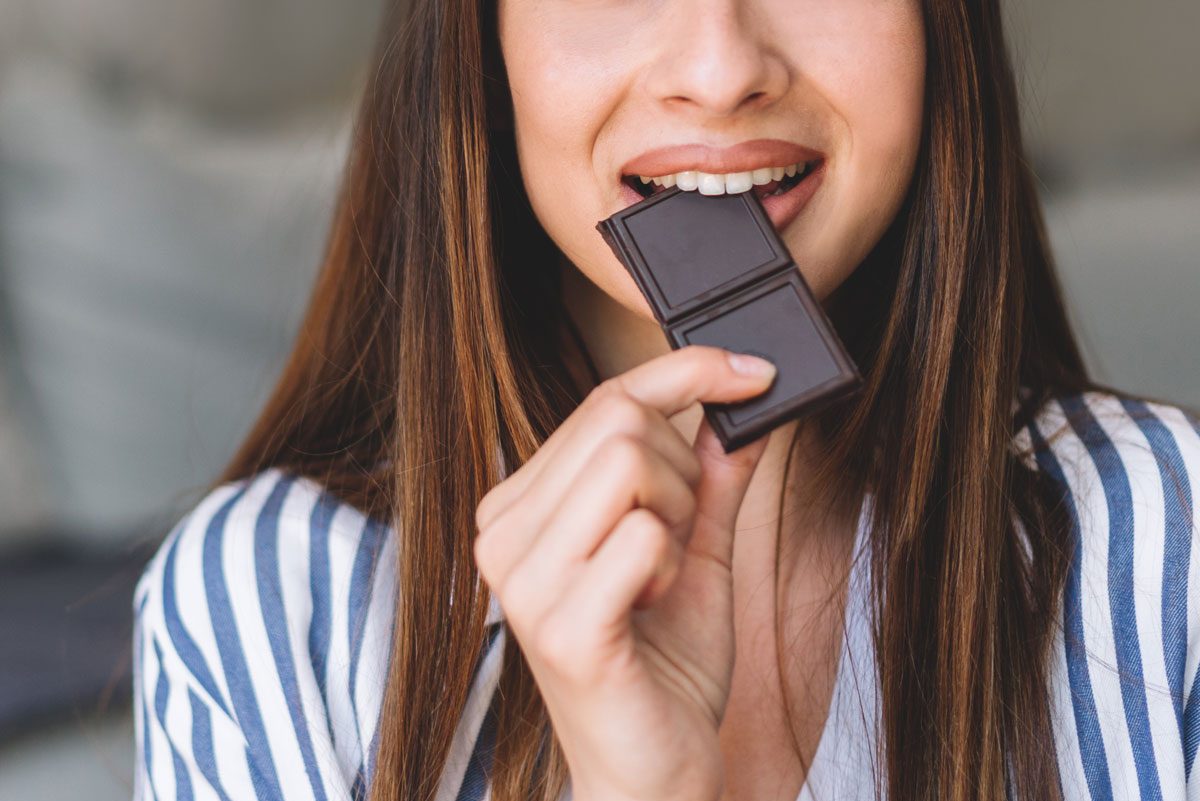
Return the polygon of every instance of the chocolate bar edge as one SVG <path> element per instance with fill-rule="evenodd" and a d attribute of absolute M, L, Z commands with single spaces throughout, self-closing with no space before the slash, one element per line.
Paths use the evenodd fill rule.
<path fill-rule="evenodd" d="M 809 392 L 794 397 L 796 401 L 773 407 L 772 412 L 755 418 L 738 426 L 728 423 L 728 411 L 713 404 L 703 403 L 704 412 L 727 454 L 754 441 L 773 430 L 780 425 L 793 419 L 806 417 L 854 394 L 862 388 L 864 382 L 858 372 L 854 371 L 826 384 L 820 385 Z"/>
<path fill-rule="evenodd" d="M 650 287 L 646 285 L 647 276 L 642 275 L 634 265 L 637 263 L 630 250 L 630 244 L 626 242 L 622 233 L 625 229 L 614 221 L 615 215 L 597 223 L 596 228 L 626 271 L 632 278 L 650 307 L 653 314 L 661 327 L 666 328 L 667 324 L 662 312 L 654 301 L 655 296 Z"/>
<path fill-rule="evenodd" d="M 835 378 L 788 399 L 739 424 L 733 424 L 728 411 L 729 404 L 701 403 L 705 414 L 727 453 L 750 443 L 787 421 L 809 415 L 853 394 L 863 386 L 863 378 L 824 310 L 820 305 L 778 234 L 767 222 L 769 230 L 763 231 L 788 258 L 798 284 L 797 290 L 807 313 L 814 318 L 814 326 L 841 371 Z M 668 323 L 654 300 L 656 296 L 644 282 L 651 279 L 641 274 L 631 249 L 635 245 L 625 241 L 628 234 L 624 221 L 640 203 L 597 223 L 596 228 L 632 278 L 647 301 L 673 349 L 685 346 L 681 330 L 702 314 L 719 309 L 736 298 L 734 294 L 714 299 L 713 305 L 690 310 Z M 751 286 L 760 286 L 772 278 L 768 275 L 749 279 Z M 756 218 L 765 215 L 760 206 L 755 210 L 752 204 Z M 653 197 L 659 202 L 666 199 L 660 194 Z"/>
<path fill-rule="evenodd" d="M 745 206 L 775 256 L 743 274 L 710 288 L 687 300 L 673 304 L 666 296 L 655 273 L 646 262 L 642 251 L 629 229 L 629 220 L 647 211 L 654 206 L 671 200 L 674 196 L 687 193 L 673 186 L 616 212 L 596 225 L 602 237 L 635 281 L 659 323 L 664 328 L 684 322 L 685 318 L 691 317 L 737 293 L 748 284 L 764 281 L 794 266 L 794 260 L 759 200 L 749 193 L 743 193 Z"/>

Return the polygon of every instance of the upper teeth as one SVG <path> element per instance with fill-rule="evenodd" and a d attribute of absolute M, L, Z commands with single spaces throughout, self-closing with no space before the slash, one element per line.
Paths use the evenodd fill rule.
<path fill-rule="evenodd" d="M 719 174 L 696 171 L 686 171 L 660 176 L 639 176 L 640 181 L 646 185 L 653 184 L 666 187 L 678 186 L 681 190 L 690 191 L 696 190 L 705 195 L 733 194 L 748 191 L 752 186 L 763 185 L 805 172 L 809 164 L 804 161 L 783 167 L 768 167 L 751 171 Z"/>

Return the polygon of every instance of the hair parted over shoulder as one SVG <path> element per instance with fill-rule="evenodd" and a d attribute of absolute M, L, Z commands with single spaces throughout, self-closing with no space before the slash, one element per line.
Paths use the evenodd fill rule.
<path fill-rule="evenodd" d="M 883 713 L 881 750 L 887 794 L 892 801 L 1003 799 L 1009 772 L 1018 798 L 1060 798 L 1047 697 L 1048 658 L 1071 548 L 1059 490 L 1043 474 L 1030 471 L 1012 447 L 1014 434 L 1052 395 L 1104 388 L 1088 378 L 1065 312 L 1021 138 L 1016 90 L 996 0 L 922 0 L 927 52 L 924 131 L 915 175 L 902 209 L 877 247 L 828 301 L 829 313 L 865 378 L 865 390 L 820 414 L 823 475 L 839 475 L 848 498 L 875 493 L 869 540 Z M 520 180 L 492 0 L 408 0 L 391 3 L 361 106 L 322 268 L 293 350 L 262 414 L 218 482 L 242 478 L 273 465 L 312 477 L 358 507 L 393 523 L 399 538 L 397 619 L 371 800 L 433 799 L 484 635 L 487 599 L 473 561 L 474 507 L 510 466 L 523 464 L 581 400 L 558 347 L 563 319 L 553 245 L 534 218 Z M 568 774 L 535 682 L 517 647 L 506 648 L 500 683 L 492 791 L 496 801 L 558 798 Z M 1028 535 L 1027 551 L 1012 523 L 1015 515 Z"/>

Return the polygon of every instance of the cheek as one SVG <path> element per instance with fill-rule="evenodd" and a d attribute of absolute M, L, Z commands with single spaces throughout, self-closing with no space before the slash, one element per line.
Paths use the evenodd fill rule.
<path fill-rule="evenodd" d="M 848 177 L 864 212 L 862 224 L 881 232 L 891 221 L 910 182 L 920 144 L 923 115 L 924 78 L 924 45 L 919 15 L 898 13 L 882 19 L 875 41 L 879 46 L 868 56 L 865 52 L 845 92 L 846 117 L 852 130 Z"/>
<path fill-rule="evenodd" d="M 817 225 L 797 237 L 796 248 L 805 252 L 805 272 L 819 297 L 824 297 L 842 283 L 877 243 L 897 213 L 910 184 L 920 144 L 923 118 L 925 48 L 921 14 L 916 2 L 877 2 L 873 0 L 849 0 L 821 10 L 820 36 L 806 39 L 803 73 L 836 122 L 836 150 L 813 217 Z"/>
<path fill-rule="evenodd" d="M 614 258 L 593 226 L 609 212 L 615 183 L 606 171 L 612 166 L 599 163 L 596 154 L 605 152 L 604 137 L 617 126 L 612 125 L 632 76 L 636 71 L 636 42 L 626 35 L 634 22 L 609 13 L 580 21 L 579 10 L 525 0 L 506 0 L 501 6 L 501 40 L 512 97 L 515 135 L 522 180 L 538 220 L 561 251 L 607 293 L 631 308 L 640 309 L 646 305 L 631 278 Z"/>

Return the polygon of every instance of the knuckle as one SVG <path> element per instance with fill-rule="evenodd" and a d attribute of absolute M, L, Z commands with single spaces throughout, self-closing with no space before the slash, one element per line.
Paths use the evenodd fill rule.
<path fill-rule="evenodd" d="M 529 560 L 525 559 L 512 568 L 504 579 L 497 594 L 508 617 L 521 623 L 534 619 L 540 607 L 543 591 L 539 582 L 529 574 Z"/>
<path fill-rule="evenodd" d="M 568 628 L 561 623 L 561 618 L 556 615 L 548 615 L 535 626 L 531 635 L 533 649 L 539 658 L 557 672 L 561 672 L 565 662 L 569 662 L 571 649 L 567 647 Z"/>
<path fill-rule="evenodd" d="M 474 519 L 477 530 L 482 532 L 490 521 L 491 517 L 491 503 L 492 493 L 485 494 L 475 508 L 475 512 Z"/>
<path fill-rule="evenodd" d="M 603 464 L 607 468 L 635 478 L 641 475 L 646 466 L 647 460 L 645 448 L 641 441 L 625 433 L 617 433 L 606 439 L 598 455 Z"/>
<path fill-rule="evenodd" d="M 547 616 L 538 624 L 533 634 L 533 647 L 539 659 L 561 677 L 574 682 L 587 683 L 596 661 L 593 657 L 594 648 L 590 641 L 594 639 L 590 630 L 560 610 Z"/>
<path fill-rule="evenodd" d="M 663 521 L 652 511 L 644 507 L 638 507 L 628 512 L 625 517 L 625 524 L 635 536 L 652 536 L 654 531 L 663 527 Z"/>
<path fill-rule="evenodd" d="M 616 424 L 619 428 L 622 424 L 642 418 L 641 405 L 625 392 L 613 390 L 605 394 L 598 400 L 596 413 L 607 423 Z"/>
<path fill-rule="evenodd" d="M 643 435 L 649 431 L 652 420 L 650 412 L 648 408 L 628 395 L 622 394 L 613 397 L 605 411 L 606 422 L 616 430 L 633 435 Z"/>
<path fill-rule="evenodd" d="M 486 580 L 490 571 L 494 536 L 494 532 L 482 531 L 474 538 L 472 547 L 474 560 L 479 571 Z"/>
<path fill-rule="evenodd" d="M 641 533 L 647 558 L 651 565 L 656 564 L 668 557 L 670 546 L 670 533 L 664 522 L 656 518 L 655 525 L 646 527 Z"/>
<path fill-rule="evenodd" d="M 491 487 L 480 499 L 475 508 L 475 523 L 478 530 L 482 530 L 488 527 L 503 510 L 503 500 L 505 495 L 509 493 L 511 486 L 508 481 L 504 480 Z"/>
<path fill-rule="evenodd" d="M 477 532 L 472 547 L 474 557 L 477 565 L 481 571 L 491 571 L 495 565 L 500 563 L 500 557 L 504 551 L 510 538 L 507 534 L 508 527 L 504 522 L 507 518 L 506 514 L 502 513 Z"/>
<path fill-rule="evenodd" d="M 603 403 L 614 397 L 618 397 L 626 394 L 621 385 L 618 376 L 611 376 L 594 386 L 585 399 L 595 405 Z"/>
<path fill-rule="evenodd" d="M 667 525 L 657 514 L 642 506 L 627 513 L 625 522 L 631 547 L 638 555 L 650 559 L 656 559 L 664 555 L 668 545 L 669 533 Z"/>

